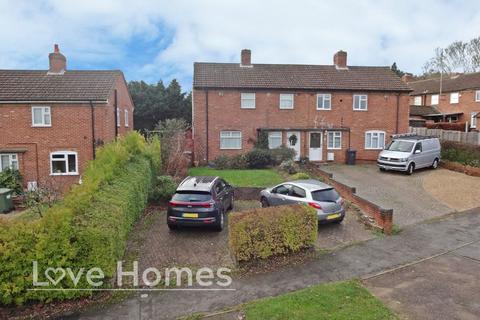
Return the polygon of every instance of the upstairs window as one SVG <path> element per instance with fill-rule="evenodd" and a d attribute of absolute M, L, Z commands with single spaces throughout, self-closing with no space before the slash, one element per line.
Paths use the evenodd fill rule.
<path fill-rule="evenodd" d="M 51 125 L 51 112 L 50 107 L 45 107 L 41 106 L 43 107 L 32 107 L 32 126 L 37 127 L 50 127 Z"/>
<path fill-rule="evenodd" d="M 125 127 L 129 127 L 129 115 L 128 110 L 125 110 L 124 113 L 124 118 L 125 116 L 124 123 Z"/>
<path fill-rule="evenodd" d="M 293 109 L 294 107 L 294 94 L 280 94 L 280 98 L 279 96 L 280 101 L 279 108 L 282 109 Z"/>
<path fill-rule="evenodd" d="M 421 106 L 422 104 L 422 97 L 420 96 L 415 96 L 414 99 L 414 105 L 417 106 Z"/>
<path fill-rule="evenodd" d="M 439 101 L 439 95 L 437 94 L 433 95 L 431 95 L 431 105 L 438 105 Z"/>
<path fill-rule="evenodd" d="M 255 102 L 255 93 L 241 93 L 241 108 L 246 109 L 253 109 L 256 107 Z"/>
<path fill-rule="evenodd" d="M 242 147 L 242 136 L 241 131 L 221 131 L 220 134 L 220 149 L 241 149 Z"/>
<path fill-rule="evenodd" d="M 341 149 L 342 143 L 341 139 L 342 135 L 343 134 L 339 131 L 328 131 L 327 134 L 327 148 L 330 149 Z"/>
<path fill-rule="evenodd" d="M 367 131 L 365 135 L 365 149 L 383 149 L 385 144 L 385 132 L 381 131 Z"/>
<path fill-rule="evenodd" d="M 280 147 L 282 144 L 282 132 L 269 132 L 268 135 L 268 139 L 269 149 L 272 149 Z"/>
<path fill-rule="evenodd" d="M 317 110 L 331 110 L 331 94 L 321 93 L 323 94 L 317 94 Z"/>
<path fill-rule="evenodd" d="M 51 175 L 78 175 L 78 161 L 77 152 L 69 151 L 60 151 L 58 152 L 54 152 L 50 154 L 51 168 Z"/>
<path fill-rule="evenodd" d="M 450 93 L 450 102 L 451 104 L 455 104 L 459 103 L 459 93 L 457 92 L 453 92 L 455 93 Z"/>
<path fill-rule="evenodd" d="M 18 170 L 18 158 L 17 154 L 0 154 L 0 172 L 7 169 Z"/>
<path fill-rule="evenodd" d="M 353 109 L 356 110 L 364 111 L 368 109 L 368 100 L 367 95 L 354 95 L 353 98 Z"/>

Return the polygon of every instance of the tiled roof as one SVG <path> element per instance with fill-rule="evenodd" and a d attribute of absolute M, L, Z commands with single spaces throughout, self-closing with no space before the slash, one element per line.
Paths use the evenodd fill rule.
<path fill-rule="evenodd" d="M 475 73 L 463 74 L 456 75 L 452 77 L 444 76 L 442 80 L 442 92 L 451 92 L 464 90 L 469 89 L 480 89 L 480 72 Z M 426 93 L 432 94 L 433 93 L 440 93 L 440 78 L 434 78 L 436 79 L 421 80 L 408 83 L 408 84 L 413 90 L 410 95 L 416 95 Z"/>
<path fill-rule="evenodd" d="M 41 70 L 29 71 L 31 70 L 0 70 L 0 101 L 105 101 L 107 100 L 114 86 L 116 79 L 122 75 L 122 71 L 67 71 L 63 74 L 48 74 L 47 71 Z"/>
<path fill-rule="evenodd" d="M 242 66 L 237 63 L 194 63 L 194 79 L 193 84 L 194 88 L 207 88 L 270 89 L 305 89 L 328 90 L 391 91 L 408 91 L 412 90 L 388 67 L 377 67 L 349 66 L 347 70 L 340 70 L 332 65 L 302 65 L 280 64 L 254 64 L 250 67 Z"/>
<path fill-rule="evenodd" d="M 436 114 L 441 114 L 435 107 L 429 106 L 419 106 L 411 105 L 410 108 L 410 115 L 419 116 L 429 115 Z"/>

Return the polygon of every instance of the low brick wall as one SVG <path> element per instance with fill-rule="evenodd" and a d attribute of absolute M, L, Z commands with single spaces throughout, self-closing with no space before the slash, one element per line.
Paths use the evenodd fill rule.
<path fill-rule="evenodd" d="M 234 190 L 235 199 L 238 200 L 255 200 L 260 201 L 260 191 L 264 189 L 265 188 L 247 187 L 235 187 Z"/>
<path fill-rule="evenodd" d="M 443 168 L 458 172 L 464 173 L 468 175 L 473 176 L 480 177 L 480 168 L 464 165 L 463 165 L 459 163 L 446 160 L 441 160 L 440 165 Z"/>
<path fill-rule="evenodd" d="M 310 165 L 306 168 L 313 174 L 324 179 L 326 183 L 332 185 L 341 195 L 345 199 L 355 204 L 371 218 L 376 222 L 374 226 L 380 228 L 386 234 L 391 234 L 393 225 L 393 209 L 385 209 L 363 198 L 356 194 L 356 189 L 333 179 L 333 175 L 318 168 L 317 166 Z"/>

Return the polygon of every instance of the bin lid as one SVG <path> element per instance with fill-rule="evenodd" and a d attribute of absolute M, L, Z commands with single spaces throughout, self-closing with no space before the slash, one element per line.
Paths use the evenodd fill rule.
<path fill-rule="evenodd" d="M 0 194 L 4 194 L 12 192 L 14 190 L 7 188 L 0 188 Z"/>

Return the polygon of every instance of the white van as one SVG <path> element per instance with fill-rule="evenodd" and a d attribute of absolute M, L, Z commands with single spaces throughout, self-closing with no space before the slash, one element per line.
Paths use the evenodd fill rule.
<path fill-rule="evenodd" d="M 378 167 L 381 171 L 390 170 L 403 171 L 412 174 L 414 170 L 427 167 L 437 168 L 440 160 L 441 148 L 440 142 L 437 137 L 421 136 L 413 134 L 392 135 L 392 140 L 379 155 L 377 162 Z"/>

